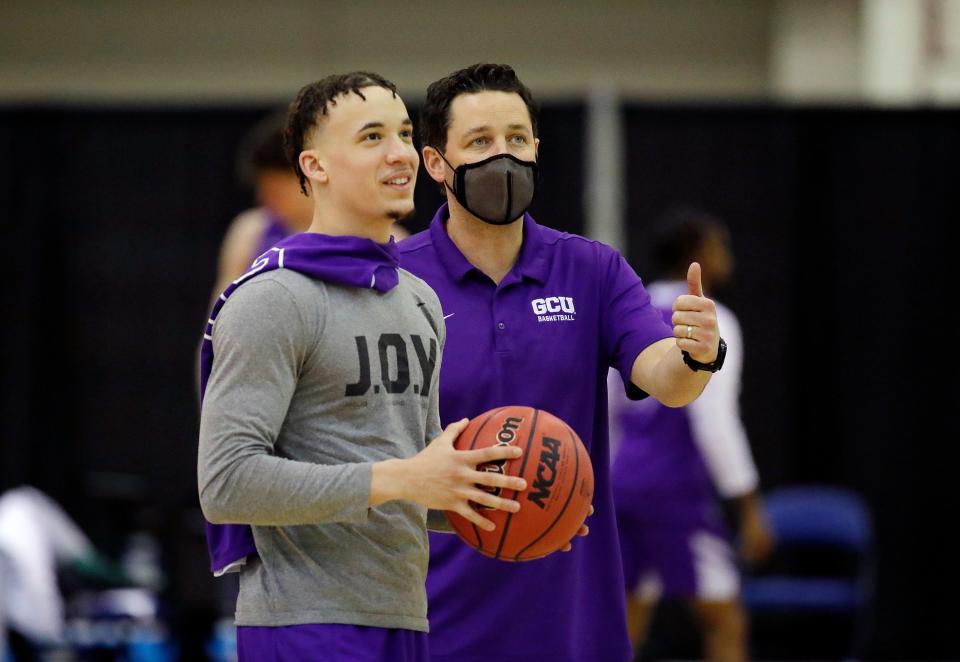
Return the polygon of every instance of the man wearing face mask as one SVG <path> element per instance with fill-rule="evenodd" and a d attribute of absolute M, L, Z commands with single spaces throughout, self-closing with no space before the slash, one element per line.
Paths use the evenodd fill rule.
<path fill-rule="evenodd" d="M 622 573 L 609 477 L 606 376 L 610 365 L 619 370 L 629 394 L 637 398 L 649 395 L 669 406 L 683 406 L 696 398 L 725 357 L 713 302 L 703 297 L 699 264 L 689 266 L 688 293 L 676 298 L 672 328 L 663 321 L 635 273 L 615 250 L 603 244 L 541 226 L 526 212 L 535 193 L 538 147 L 536 106 L 529 91 L 508 65 L 478 64 L 451 74 L 429 86 L 421 118 L 424 169 L 446 192 L 448 202 L 439 209 L 428 229 L 400 243 L 402 266 L 425 280 L 439 295 L 446 320 L 447 342 L 440 378 L 440 417 L 445 422 L 473 416 L 500 405 L 526 405 L 550 411 L 572 425 L 589 450 L 595 473 L 595 494 L 589 534 L 568 546 L 569 551 L 526 563 L 509 563 L 485 558 L 453 536 L 432 535 L 428 587 L 431 659 L 435 662 L 467 662 L 525 660 L 621 662 L 631 655 L 626 631 Z M 520 507 L 536 507 L 520 494 Z"/>

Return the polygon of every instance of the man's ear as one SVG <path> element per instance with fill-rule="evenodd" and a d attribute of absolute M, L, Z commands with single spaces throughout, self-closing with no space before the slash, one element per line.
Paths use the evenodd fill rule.
<path fill-rule="evenodd" d="M 535 150 L 535 160 L 539 162 L 539 150 L 540 140 L 539 138 L 535 138 L 534 142 Z"/>
<path fill-rule="evenodd" d="M 440 185 L 446 180 L 446 164 L 438 150 L 430 146 L 426 146 L 422 148 L 423 165 L 430 177 Z"/>
<path fill-rule="evenodd" d="M 298 159 L 299 167 L 307 179 L 321 185 L 328 183 L 328 175 L 324 162 L 315 150 L 311 149 L 302 151 L 299 155 Z"/>

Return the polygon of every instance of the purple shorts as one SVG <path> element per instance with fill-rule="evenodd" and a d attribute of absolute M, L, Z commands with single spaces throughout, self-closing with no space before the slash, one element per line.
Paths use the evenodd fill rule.
<path fill-rule="evenodd" d="M 619 510 L 617 516 L 626 591 L 646 601 L 654 601 L 661 598 L 725 601 L 734 599 L 739 593 L 739 573 L 735 555 L 730 543 L 730 537 L 717 509 L 706 506 L 701 508 L 689 508 L 660 510 L 654 518 Z"/>
<path fill-rule="evenodd" d="M 332 662 L 429 662 L 428 633 L 413 630 L 372 627 L 342 624 L 310 624 L 287 626 L 237 626 L 238 662 L 297 662 L 308 660 Z"/>

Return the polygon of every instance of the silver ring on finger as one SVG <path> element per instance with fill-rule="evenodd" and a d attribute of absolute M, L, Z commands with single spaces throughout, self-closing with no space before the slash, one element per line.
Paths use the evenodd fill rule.
<path fill-rule="evenodd" d="M 688 324 L 687 329 L 686 338 L 689 339 L 693 339 L 693 326 L 689 325 Z"/>

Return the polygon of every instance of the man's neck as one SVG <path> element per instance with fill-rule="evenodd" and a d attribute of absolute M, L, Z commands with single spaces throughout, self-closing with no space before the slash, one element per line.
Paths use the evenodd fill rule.
<path fill-rule="evenodd" d="M 378 243 L 387 243 L 390 238 L 390 230 L 393 220 L 386 216 L 382 219 L 366 219 L 349 218 L 345 215 L 315 208 L 313 219 L 306 232 L 313 233 L 319 233 L 334 236 L 356 236 L 370 239 Z"/>
<path fill-rule="evenodd" d="M 494 283 L 499 284 L 510 271 L 518 259 L 523 239 L 523 224 L 522 220 L 505 225 L 494 225 L 486 223 L 473 217 L 461 209 L 456 209 L 451 204 L 449 217 L 446 227 L 447 233 L 453 242 L 470 263 L 490 278 Z"/>

